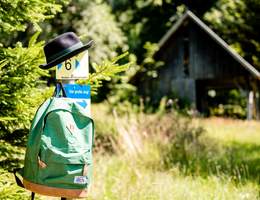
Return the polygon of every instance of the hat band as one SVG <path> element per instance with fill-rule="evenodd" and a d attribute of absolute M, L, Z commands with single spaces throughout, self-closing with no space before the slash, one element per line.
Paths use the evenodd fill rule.
<path fill-rule="evenodd" d="M 83 46 L 82 42 L 79 42 L 77 43 L 66 49 L 65 49 L 62 51 L 55 54 L 50 57 L 48 58 L 50 59 L 47 59 L 51 61 L 56 59 L 63 55 L 65 55 Z"/>

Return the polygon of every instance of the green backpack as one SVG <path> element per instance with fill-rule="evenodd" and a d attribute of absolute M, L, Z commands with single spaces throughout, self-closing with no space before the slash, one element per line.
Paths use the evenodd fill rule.
<path fill-rule="evenodd" d="M 92 119 L 88 117 L 86 112 L 74 99 L 53 97 L 44 102 L 39 108 L 34 118 L 30 129 L 26 152 L 24 167 L 21 172 L 23 179 L 23 186 L 34 193 L 37 193 L 50 196 L 65 197 L 71 198 L 86 197 L 90 183 L 92 174 L 92 151 L 94 136 L 94 124 Z"/>

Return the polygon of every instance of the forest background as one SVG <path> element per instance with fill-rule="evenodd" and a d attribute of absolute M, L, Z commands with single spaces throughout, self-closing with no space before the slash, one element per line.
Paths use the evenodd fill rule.
<path fill-rule="evenodd" d="M 0 140 L 1 186 L 0 195 L 1 199 L 24 199 L 28 194 L 17 188 L 8 172 L 18 165 L 21 165 L 29 126 L 36 109 L 44 99 L 51 95 L 53 88 L 45 86 L 51 86 L 53 73 L 39 69 L 38 65 L 45 62 L 42 50 L 45 42 L 64 32 L 73 31 L 80 35 L 83 41 L 94 40 L 96 45 L 90 50 L 90 61 L 95 64 L 92 73 L 99 73 L 106 67 L 102 74 L 93 81 L 93 88 L 100 87 L 93 100 L 100 103 L 93 106 L 93 116 L 97 125 L 97 168 L 101 173 L 96 175 L 97 183 L 102 189 L 94 191 L 91 196 L 95 199 L 120 199 L 126 194 L 131 199 L 184 199 L 188 197 L 200 199 L 255 199 L 259 199 L 259 180 L 260 150 L 258 129 L 259 125 L 256 121 L 246 124 L 241 121 L 209 121 L 197 118 L 191 119 L 189 108 L 181 109 L 176 100 L 171 107 L 167 109 L 167 99 L 163 99 L 156 108 L 152 108 L 138 96 L 136 86 L 130 81 L 139 71 L 145 76 L 157 76 L 157 69 L 163 65 L 154 59 L 153 55 L 158 48 L 156 43 L 188 8 L 202 19 L 234 49 L 256 68 L 260 69 L 259 13 L 260 5 L 259 0 L 185 0 L 103 0 L 88 1 L 84 0 L 61 1 L 49 0 L 0 0 Z M 126 173 L 130 174 L 125 184 L 121 185 L 115 180 Z M 245 106 L 239 97 L 233 95 L 237 104 Z M 213 127 L 219 122 L 224 128 L 217 131 Z M 190 191 L 175 189 L 183 185 L 187 185 Z M 231 129 L 237 124 L 243 132 Z M 245 138 L 249 127 L 254 132 Z M 201 193 L 193 189 L 196 185 L 201 187 Z M 125 155 L 133 161 L 128 166 Z M 234 131 L 226 133 L 225 127 Z M 154 189 L 149 183 L 157 185 Z M 163 189 L 164 184 L 170 185 Z M 133 192 L 136 187 L 139 192 Z"/>

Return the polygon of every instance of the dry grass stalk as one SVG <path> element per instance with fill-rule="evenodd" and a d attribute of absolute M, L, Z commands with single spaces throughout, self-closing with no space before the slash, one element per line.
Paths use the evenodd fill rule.
<path fill-rule="evenodd" d="M 142 134 L 138 131 L 140 130 L 138 120 L 134 117 L 128 116 L 120 117 L 120 120 L 116 111 L 117 110 L 113 110 L 113 113 L 115 120 L 116 127 L 119 135 L 118 144 L 125 153 L 132 155 L 137 155 L 141 153 L 143 149 L 143 139 Z"/>

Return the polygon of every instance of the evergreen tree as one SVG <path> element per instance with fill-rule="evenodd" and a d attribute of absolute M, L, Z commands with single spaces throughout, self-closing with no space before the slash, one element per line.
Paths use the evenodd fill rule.
<path fill-rule="evenodd" d="M 219 34 L 241 55 L 248 61 L 260 70 L 260 42 L 259 38 L 260 32 L 260 0 L 219 0 L 216 4 L 211 10 L 206 13 L 205 18 L 214 30 Z"/>
<path fill-rule="evenodd" d="M 30 0 L 26 1 L 22 0 L 7 0 L 3 1 L 0 1 L 0 36 L 2 42 L 0 45 L 0 121 L 0 136 L 8 133 L 16 129 L 21 129 L 28 128 L 32 115 L 40 93 L 36 87 L 39 82 L 39 77 L 45 74 L 45 72 L 39 69 L 38 65 L 44 62 L 42 50 L 44 42 L 36 42 L 38 34 L 37 32 L 31 39 L 28 45 L 24 46 L 21 42 L 13 40 L 18 33 L 26 30 L 29 26 L 36 30 L 40 30 L 39 23 L 49 18 L 53 17 L 56 13 L 61 11 L 62 5 L 60 4 L 68 2 L 65 0 L 61 1 L 47 0 Z"/>

